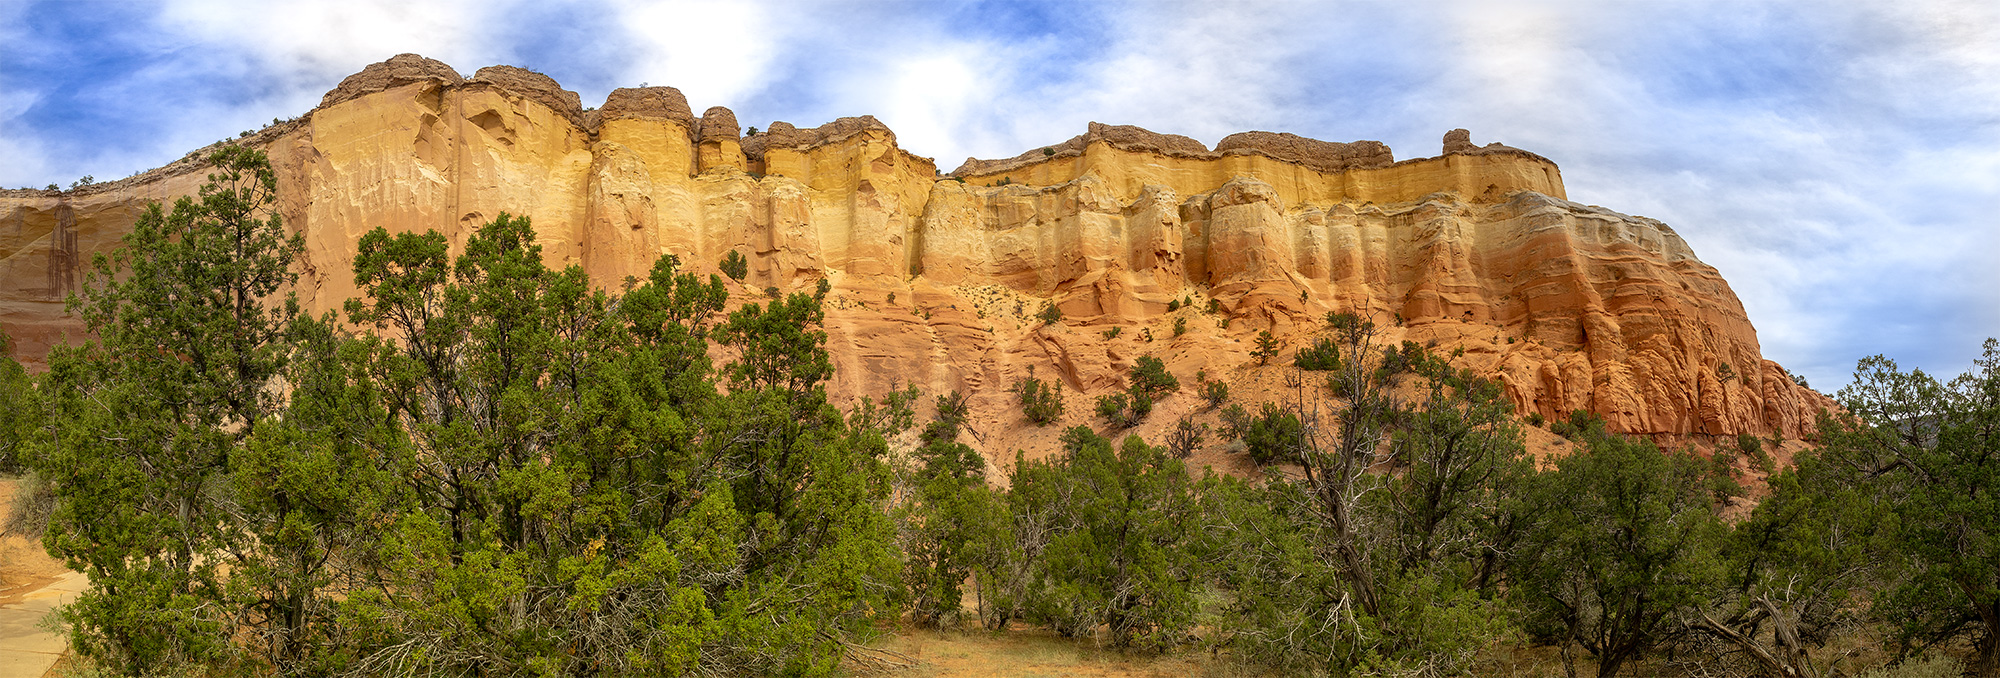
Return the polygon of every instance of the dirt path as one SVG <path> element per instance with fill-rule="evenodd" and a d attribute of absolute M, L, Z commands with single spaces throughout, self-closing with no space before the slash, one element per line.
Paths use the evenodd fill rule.
<path fill-rule="evenodd" d="M 41 678 L 68 649 L 64 637 L 41 629 L 40 623 L 46 614 L 56 606 L 70 601 L 88 586 L 88 579 L 80 573 L 68 573 L 37 589 L 0 604 L 0 678 Z"/>
<path fill-rule="evenodd" d="M 937 631 L 906 629 L 868 644 L 898 653 L 893 659 L 912 661 L 915 665 L 889 671 L 867 670 L 876 667 L 850 666 L 855 675 L 882 675 L 897 678 L 1168 678 L 1229 675 L 1228 669 L 1210 662 L 1205 654 L 1194 652 L 1162 656 L 1128 655 L 1096 647 L 1092 641 L 1057 638 L 1044 631 L 1019 631 L 997 634 L 980 631 Z"/>
<path fill-rule="evenodd" d="M 0 536 L 0 678 L 41 678 L 67 652 L 66 640 L 60 635 L 47 632 L 40 627 L 41 620 L 57 606 L 68 602 L 89 585 L 83 574 L 68 571 L 43 551 L 40 541 L 6 533 Z M 11 511 L 19 480 L 0 478 L 0 525 L 4 525 L 4 513 Z"/>

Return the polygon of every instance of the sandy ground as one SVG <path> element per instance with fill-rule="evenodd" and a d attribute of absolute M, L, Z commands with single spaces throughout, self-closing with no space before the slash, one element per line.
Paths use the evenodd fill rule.
<path fill-rule="evenodd" d="M 0 605 L 17 602 L 28 593 L 52 583 L 69 571 L 46 553 L 39 540 L 10 534 L 0 536 Z M 21 481 L 14 479 L 0 479 L 0 517 L 11 511 L 14 496 Z"/>
<path fill-rule="evenodd" d="M 1154 678 L 1229 675 L 1202 653 L 1185 653 L 1161 656 L 1129 655 L 1098 647 L 1094 641 L 1061 638 L 1039 630 L 1011 630 L 1000 634 L 974 630 L 905 630 L 879 638 L 867 645 L 892 651 L 897 654 L 883 656 L 892 661 L 907 661 L 915 665 L 899 668 L 879 668 L 850 661 L 847 668 L 853 675 L 877 675 L 911 678 L 999 677 L 1004 678 Z"/>
<path fill-rule="evenodd" d="M 55 607 L 72 599 L 89 584 L 83 575 L 69 571 L 46 554 L 38 540 L 10 534 L 0 536 L 0 678 L 34 678 L 57 675 L 53 667 L 67 652 L 66 641 L 59 635 L 41 629 L 41 620 Z M 10 511 L 19 480 L 0 478 L 0 512 Z"/>

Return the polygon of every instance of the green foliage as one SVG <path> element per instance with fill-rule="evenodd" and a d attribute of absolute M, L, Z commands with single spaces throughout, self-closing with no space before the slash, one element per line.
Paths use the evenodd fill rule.
<path fill-rule="evenodd" d="M 303 243 L 267 213 L 276 193 L 276 178 L 262 152 L 227 145 L 206 158 L 216 169 L 195 197 L 183 197 L 169 213 L 154 203 L 142 211 L 119 251 L 96 259 L 83 293 L 72 299 L 96 341 L 52 350 L 43 390 L 53 434 L 28 453 L 30 467 L 49 482 L 57 503 L 44 542 L 51 554 L 90 576 L 94 585 L 59 614 L 76 652 L 118 673 L 137 674 L 228 662 L 236 624 L 234 598 L 264 599 L 275 592 L 226 582 L 218 566 L 255 555 L 226 491 L 231 459 L 280 405 L 270 383 L 287 367 L 286 335 L 297 304 L 276 293 L 296 279 L 291 264 Z M 260 624 L 253 635 L 285 630 Z"/>
<path fill-rule="evenodd" d="M 1115 428 L 1126 428 L 1136 424 L 1136 419 L 1130 413 L 1132 403 L 1127 393 L 1122 392 L 1099 396 L 1095 401 L 1094 410 L 1097 416 L 1103 419 L 1111 426 Z"/>
<path fill-rule="evenodd" d="M 1755 468 L 1767 474 L 1774 472 L 1775 468 L 1775 463 L 1771 456 L 1763 448 L 1763 441 L 1753 435 L 1746 433 L 1740 433 L 1736 440 L 1737 450 L 1742 457 L 1749 460 Z"/>
<path fill-rule="evenodd" d="M 1179 317 L 1174 320 L 1172 327 L 1172 336 L 1177 338 L 1185 334 L 1187 330 L 1186 317 Z"/>
<path fill-rule="evenodd" d="M 896 436 L 907 430 L 913 425 L 915 415 L 914 404 L 921 393 L 913 383 L 906 388 L 899 390 L 892 387 L 879 406 L 873 401 L 872 397 L 864 395 L 849 416 L 850 426 L 861 429 L 870 429 L 880 432 L 885 438 Z"/>
<path fill-rule="evenodd" d="M 1223 423 L 1223 434 L 1225 438 L 1240 440 L 1247 436 L 1253 420 L 1252 415 L 1239 403 L 1233 403 L 1218 415 Z"/>
<path fill-rule="evenodd" d="M 1140 356 L 1132 367 L 1129 374 L 1130 388 L 1134 393 L 1142 393 L 1156 400 L 1179 389 L 1179 380 L 1166 370 L 1162 361 L 1152 356 Z"/>
<path fill-rule="evenodd" d="M 1481 563 L 1472 580 L 1484 585 L 1498 578 L 1495 532 L 1501 530 L 1507 505 L 1526 478 L 1533 474 L 1533 466 L 1512 416 L 1513 408 L 1498 384 L 1437 362 L 1425 362 L 1423 400 L 1398 417 L 1399 429 L 1391 436 L 1392 463 L 1403 471 L 1389 478 L 1390 491 L 1384 495 L 1393 501 L 1381 510 L 1391 517 L 1399 566 L 1405 571 L 1421 570 L 1426 564 L 1448 560 Z"/>
<path fill-rule="evenodd" d="M 1769 479 L 1770 494 L 1760 502 L 1750 518 L 1736 524 L 1721 548 L 1725 579 L 1715 590 L 1710 607 L 1691 619 L 1692 634 L 1733 648 L 1741 659 L 1723 669 L 1739 673 L 1762 672 L 1772 675 L 1823 676 L 1828 668 L 1815 661 L 1813 656 L 1839 633 L 1857 628 L 1865 614 L 1864 597 L 1894 552 L 1892 523 L 1884 506 L 1872 500 L 1856 469 L 1809 451 L 1798 455 L 1794 467 Z M 1716 459 L 1736 457 L 1719 449 Z"/>
<path fill-rule="evenodd" d="M 1038 312 L 1037 317 L 1044 325 L 1060 325 L 1063 319 L 1063 316 L 1060 310 L 1053 303 L 1045 302 L 1042 309 Z"/>
<path fill-rule="evenodd" d="M 1167 307 L 1167 312 L 1172 313 L 1178 311 L 1181 306 L 1181 301 L 1178 299 L 1169 300 Z"/>
<path fill-rule="evenodd" d="M 1566 419 L 1553 422 L 1548 429 L 1557 435 L 1573 441 L 1584 441 L 1592 437 L 1606 435 L 1605 421 L 1593 412 L 1580 409 L 1571 412 Z"/>
<path fill-rule="evenodd" d="M 1168 433 L 1167 447 L 1176 459 L 1186 459 L 1202 446 L 1209 427 L 1204 424 L 1197 424 L 1191 416 L 1184 415 L 1176 421 L 1175 427 Z"/>
<path fill-rule="evenodd" d="M 1034 376 L 1034 366 L 1030 366 L 1029 376 L 1017 382 L 1013 390 L 1018 393 L 1024 413 L 1030 421 L 1039 426 L 1045 426 L 1060 419 L 1063 412 L 1062 383 L 1059 378 L 1045 383 Z"/>
<path fill-rule="evenodd" d="M 0 419 L 0 474 L 19 474 L 26 466 L 25 450 L 36 430 L 40 429 L 43 422 L 43 410 L 32 381 L 20 364 L 13 359 L 9 350 L 11 341 L 5 333 L 0 332 L 0 411 L 9 415 Z"/>
<path fill-rule="evenodd" d="M 1351 340 L 1358 333 L 1365 331 L 1372 331 L 1372 324 L 1365 321 L 1358 315 L 1348 312 L 1330 311 L 1325 319 L 1329 327 L 1341 335 L 1344 340 Z"/>
<path fill-rule="evenodd" d="M 1015 531 L 1028 543 L 1017 547 L 1029 566 L 1018 586 L 1019 596 L 1008 601 L 1022 617 L 1069 636 L 1087 635 L 1101 625 L 1108 628 L 1113 646 L 1162 649 L 1183 641 L 1199 610 L 1194 582 L 1200 563 L 1193 541 L 1199 534 L 1185 528 L 1197 513 L 1192 483 L 1181 462 L 1131 436 L 1118 447 L 1082 426 L 1064 433 L 1064 456 L 1046 462 L 1017 461 L 1010 482 Z"/>
<path fill-rule="evenodd" d="M 720 270 L 731 279 L 741 281 L 746 278 L 748 271 L 748 260 L 739 252 L 733 249 L 726 253 L 719 263 Z"/>
<path fill-rule="evenodd" d="M 1299 369 L 1310 371 L 1330 371 L 1339 369 L 1340 357 L 1338 343 L 1330 338 L 1320 338 L 1311 345 L 1296 352 L 1294 362 Z"/>
<path fill-rule="evenodd" d="M 271 294 L 285 282 L 296 240 L 250 213 L 273 183 L 261 159 L 231 148 L 232 188 L 205 189 L 203 202 L 144 214 L 116 263 L 101 265 L 83 303 L 99 342 L 53 354 L 49 406 L 66 424 L 33 455 L 58 498 L 48 540 L 51 550 L 93 575 L 94 588 L 61 614 L 80 652 L 119 672 L 141 674 L 249 664 L 287 675 L 343 673 L 826 673 L 836 667 L 845 631 L 901 603 L 908 569 L 896 550 L 883 434 L 909 426 L 911 390 L 845 417 L 827 404 L 822 301 L 827 290 L 742 307 L 718 324 L 726 295 L 719 275 L 701 281 L 665 256 L 619 300 L 594 290 L 580 268 L 547 269 L 528 220 L 501 215 L 472 236 L 454 261 L 441 235 L 374 231 L 361 238 L 354 265 L 361 296 L 346 305 L 353 336 L 329 319 L 297 318 Z M 924 477 L 941 482 L 976 478 L 968 449 L 932 431 Z M 726 394 L 708 357 L 719 341 L 736 356 Z M 946 547 L 937 561 L 964 572 L 965 557 Z"/>
<path fill-rule="evenodd" d="M 717 341 L 740 350 L 740 357 L 730 371 L 733 385 L 741 390 L 778 389 L 796 396 L 807 396 L 832 374 L 832 364 L 824 349 L 826 334 L 819 328 L 824 318 L 823 301 L 830 286 L 823 279 L 814 295 L 794 294 L 784 300 L 774 299 L 767 304 L 747 304 L 732 312 L 726 321 L 716 328 Z"/>
<path fill-rule="evenodd" d="M 922 443 L 912 457 L 917 464 L 911 488 L 912 501 L 903 508 L 905 575 L 913 620 L 930 627 L 945 624 L 960 615 L 964 583 L 981 564 L 993 560 L 992 551 L 1005 538 L 1006 514 L 1002 498 L 985 484 L 985 459 L 970 447 L 957 441 L 967 413 L 964 397 L 955 392 L 937 399 L 937 414 L 921 435 Z"/>
<path fill-rule="evenodd" d="M 1251 352 L 1252 357 L 1256 358 L 1260 366 L 1267 365 L 1270 359 L 1278 353 L 1278 342 L 1268 330 L 1261 330 L 1255 340 L 1255 349 Z"/>
<path fill-rule="evenodd" d="M 1442 359 L 1430 353 L 1422 346 L 1413 341 L 1403 341 L 1399 348 L 1382 347 L 1381 357 L 1376 370 L 1378 379 L 1385 379 L 1407 373 L 1424 373 L 1441 369 L 1449 370 L 1449 366 Z"/>
<path fill-rule="evenodd" d="M 1042 150 L 1044 157 L 1051 157 L 1055 155 L 1055 151 L 1051 148 L 1045 146 Z"/>
<path fill-rule="evenodd" d="M 1725 528 L 1713 511 L 1704 462 L 1688 453 L 1663 452 L 1651 444 L 1595 433 L 1586 437 L 1587 448 L 1559 461 L 1556 471 L 1537 477 L 1519 520 L 1528 525 L 1511 567 L 1516 584 L 1508 593 L 1521 609 L 1525 629 L 1537 640 L 1564 647 L 1581 646 L 1597 657 L 1599 678 L 1608 678 L 1676 631 L 1678 619 L 1703 607 L 1723 576 L 1716 550 Z"/>
<path fill-rule="evenodd" d="M 1219 406 L 1229 398 L 1229 390 L 1226 384 L 1222 382 L 1209 380 L 1205 371 L 1200 371 L 1197 375 L 1198 393 L 1211 409 Z"/>
<path fill-rule="evenodd" d="M 2000 671 L 2000 452 L 2000 371 L 2000 341 L 1988 338 L 1973 370 L 1945 383 L 1919 370 L 1904 371 L 1882 355 L 1866 358 L 1857 365 L 1855 381 L 1838 393 L 1848 415 L 1822 415 L 1818 429 L 1827 462 L 1848 471 L 1846 485 L 1855 489 L 1856 497 L 1885 510 L 1884 531 L 1894 558 L 1884 570 L 1891 584 L 1874 598 L 1874 613 L 1895 623 L 1895 638 L 1905 654 L 1963 639 L 1973 639 L 1972 672 L 1987 675 Z"/>
<path fill-rule="evenodd" d="M 1151 356 L 1141 356 L 1130 370 L 1128 387 L 1125 392 L 1101 396 L 1096 400 L 1094 412 L 1114 428 L 1125 428 L 1133 426 L 1150 414 L 1155 403 L 1161 398 L 1179 389 L 1179 380 L 1166 370 L 1161 360 Z"/>
<path fill-rule="evenodd" d="M 1741 474 L 1736 465 L 1737 455 L 1726 448 L 1717 448 L 1708 459 L 1710 488 L 1715 502 L 1718 506 L 1726 506 L 1730 500 L 1745 496 L 1747 492 L 1741 483 Z"/>
<path fill-rule="evenodd" d="M 1122 331 L 1122 327 L 1112 327 L 1102 333 L 1105 339 L 1115 339 Z"/>
<path fill-rule="evenodd" d="M 1242 430 L 1242 437 L 1252 458 L 1260 465 L 1273 464 L 1298 463 L 1303 457 L 1303 452 L 1308 443 L 1303 425 L 1297 415 L 1288 409 L 1269 402 L 1263 404 L 1261 413 L 1248 421 L 1247 427 Z"/>

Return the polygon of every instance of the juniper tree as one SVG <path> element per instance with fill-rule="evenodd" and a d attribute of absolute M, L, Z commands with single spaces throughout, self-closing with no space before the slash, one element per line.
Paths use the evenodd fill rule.
<path fill-rule="evenodd" d="M 1822 415 L 1819 430 L 1826 462 L 1847 469 L 1849 482 L 1866 500 L 1884 506 L 1890 518 L 1891 586 L 1873 599 L 1876 614 L 1892 621 L 1903 655 L 1965 638 L 1974 641 L 1973 673 L 1987 676 L 2000 675 L 2000 341 L 1988 339 L 1972 370 L 1946 383 L 1919 370 L 1904 371 L 1884 356 L 1865 358 L 1857 366 L 1854 382 L 1838 393 L 1849 416 Z"/>
<path fill-rule="evenodd" d="M 1037 543 L 1016 553 L 1030 557 L 1018 601 L 1026 617 L 1070 636 L 1086 634 L 1101 625 L 1106 626 L 1116 647 L 1164 648 L 1175 645 L 1193 623 L 1197 606 L 1194 583 L 1199 567 L 1193 532 L 1184 528 L 1194 517 L 1193 485 L 1182 463 L 1134 436 L 1117 446 L 1083 426 L 1064 433 L 1064 457 L 1046 462 L 1016 461 L 1008 503 L 1015 516 L 1015 534 Z"/>
<path fill-rule="evenodd" d="M 1509 569 L 1514 583 L 1508 594 L 1522 609 L 1524 626 L 1533 638 L 1561 647 L 1565 664 L 1573 675 L 1571 648 L 1581 646 L 1597 658 L 1599 678 L 1609 678 L 1678 631 L 1681 618 L 1702 608 L 1722 579 L 1717 550 L 1724 527 L 1713 508 L 1706 481 L 1706 464 L 1686 452 L 1663 452 L 1649 442 L 1637 442 L 1614 435 L 1592 433 L 1583 451 L 1559 461 L 1556 471 L 1538 476 L 1526 506 L 1531 524 Z"/>
<path fill-rule="evenodd" d="M 937 416 L 924 430 L 913 460 L 917 462 L 910 504 L 904 508 L 907 535 L 905 539 L 905 576 L 910 595 L 912 615 L 918 623 L 935 626 L 949 622 L 960 613 L 964 582 L 975 573 L 979 563 L 991 561 L 991 549 L 1001 541 L 1005 511 L 1000 499 L 985 483 L 985 459 L 976 451 L 957 440 L 966 416 L 964 397 L 955 392 L 937 399 Z"/>
<path fill-rule="evenodd" d="M 37 399 L 32 381 L 20 364 L 12 358 L 10 350 L 11 340 L 4 332 L 0 332 L 0 410 L 10 415 L 0 422 L 0 473 L 15 473 L 24 468 L 25 458 L 24 450 L 42 421 L 41 405 Z"/>
<path fill-rule="evenodd" d="M 33 468 L 51 483 L 57 504 L 44 545 L 68 566 L 89 575 L 94 585 L 59 614 L 77 652 L 122 674 L 137 675 L 229 661 L 235 621 L 221 568 L 257 550 L 231 516 L 227 485 L 231 461 L 280 405 L 273 383 L 287 364 L 289 327 L 298 305 L 281 291 L 297 278 L 291 264 L 304 242 L 269 211 L 276 194 L 276 177 L 262 152 L 226 145 L 205 158 L 215 169 L 196 196 L 180 198 L 169 212 L 156 203 L 145 207 L 115 253 L 97 256 L 81 295 L 70 298 L 95 340 L 52 350 L 45 384 L 53 435 L 31 453 Z"/>

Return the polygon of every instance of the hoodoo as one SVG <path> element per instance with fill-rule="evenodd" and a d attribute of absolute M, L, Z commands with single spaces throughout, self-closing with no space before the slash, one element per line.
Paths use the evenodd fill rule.
<path fill-rule="evenodd" d="M 278 172 L 280 216 L 307 239 L 298 296 L 313 311 L 335 309 L 356 292 L 350 266 L 356 240 L 369 229 L 442 232 L 455 243 L 500 212 L 530 216 L 551 265 L 578 265 L 611 290 L 669 253 L 696 270 L 711 270 L 732 249 L 748 257 L 751 273 L 731 290 L 738 297 L 831 283 L 826 329 L 838 369 L 833 395 L 850 398 L 904 384 L 971 394 L 975 434 L 1023 426 L 1010 386 L 1034 368 L 1063 380 L 1073 395 L 1116 389 L 1137 357 L 1160 356 L 1175 373 L 1241 374 L 1251 370 L 1250 338 L 1267 329 L 1293 347 L 1307 342 L 1330 310 L 1363 314 L 1389 330 L 1388 338 L 1429 344 L 1459 365 L 1497 379 L 1520 411 L 1553 416 L 1588 408 L 1627 433 L 1799 436 L 1826 401 L 1762 357 L 1754 328 L 1728 284 L 1665 223 L 1568 201 L 1559 168 L 1546 157 L 1498 144 L 1475 145 L 1465 129 L 1445 133 L 1440 156 L 1399 160 L 1379 141 L 1327 142 L 1284 133 L 1240 132 L 1215 145 L 1129 126 L 1090 124 L 1085 134 L 1005 160 L 968 159 L 949 175 L 898 146 L 895 134 L 873 117 L 845 118 L 809 129 L 778 121 L 747 137 L 730 109 L 714 106 L 696 118 L 681 93 L 667 86 L 617 90 L 596 110 L 543 74 L 496 65 L 465 79 L 445 63 L 403 54 L 347 78 L 309 113 L 235 141 L 266 150 Z M 206 176 L 197 154 L 128 179 L 63 191 L 0 191 L 0 328 L 14 336 L 17 357 L 34 365 L 55 342 L 79 338 L 82 323 L 63 309 L 92 256 L 112 250 L 146 204 L 192 194 Z M 1034 318 L 1046 302 L 1066 317 L 1050 326 Z M 1005 438 L 990 438 L 987 453 L 1009 451 Z"/>

